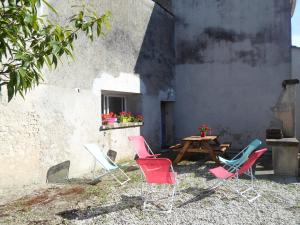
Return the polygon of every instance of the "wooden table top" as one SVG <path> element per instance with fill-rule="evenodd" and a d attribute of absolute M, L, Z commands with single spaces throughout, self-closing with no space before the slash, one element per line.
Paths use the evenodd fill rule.
<path fill-rule="evenodd" d="M 199 136 L 188 136 L 190 137 L 186 137 L 181 140 L 184 141 L 202 141 L 204 140 L 209 141 L 214 140 L 218 137 L 216 136 L 207 136 L 203 137 Z"/>

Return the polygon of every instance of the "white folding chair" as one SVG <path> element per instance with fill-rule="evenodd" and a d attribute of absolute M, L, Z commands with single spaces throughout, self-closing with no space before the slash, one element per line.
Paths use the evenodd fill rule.
<path fill-rule="evenodd" d="M 117 164 L 116 164 L 105 154 L 101 151 L 98 145 L 94 143 L 89 143 L 91 144 L 85 144 L 84 147 L 94 156 L 95 160 L 94 168 L 93 171 L 93 175 L 94 179 L 98 179 L 103 176 L 109 173 L 110 173 L 115 180 L 121 185 L 122 185 L 129 181 L 130 179 L 126 173 L 121 169 L 119 168 Z M 96 162 L 100 163 L 103 168 L 106 172 L 103 174 L 102 174 L 96 178 L 95 177 Z M 122 182 L 112 173 L 117 170 L 119 170 L 126 178 L 126 180 Z"/>

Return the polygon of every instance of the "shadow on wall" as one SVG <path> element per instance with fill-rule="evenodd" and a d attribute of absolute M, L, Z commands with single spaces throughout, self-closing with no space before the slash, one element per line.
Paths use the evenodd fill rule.
<path fill-rule="evenodd" d="M 153 10 L 148 24 L 140 50 L 134 70 L 135 73 L 140 75 L 141 85 L 140 84 L 142 96 L 141 100 L 142 102 L 142 113 L 145 119 L 145 127 L 143 127 L 141 133 L 152 143 L 156 144 L 160 142 L 160 105 L 160 100 L 159 96 L 160 92 L 164 92 L 174 86 L 173 72 L 175 55 L 174 48 L 174 18 L 172 14 L 159 6 L 158 4 L 154 4 Z"/>

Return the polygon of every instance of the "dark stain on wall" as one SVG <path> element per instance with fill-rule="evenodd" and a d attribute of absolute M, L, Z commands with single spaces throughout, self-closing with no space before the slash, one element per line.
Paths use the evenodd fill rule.
<path fill-rule="evenodd" d="M 206 62 L 204 60 L 203 53 L 206 49 L 208 45 L 207 41 L 202 39 L 201 37 L 194 42 L 189 42 L 183 41 L 177 45 L 181 46 L 178 48 L 177 49 L 178 53 L 177 56 L 180 56 L 176 59 L 177 63 L 192 63 L 190 64 L 197 63 L 202 63 Z"/>
<path fill-rule="evenodd" d="M 271 43 L 276 42 L 277 41 L 276 36 L 273 35 L 276 33 L 274 26 L 273 28 L 267 27 L 262 27 L 257 33 L 250 36 L 250 38 L 252 45 L 260 44 Z"/>
<path fill-rule="evenodd" d="M 212 61 L 207 59 L 205 56 L 207 51 L 209 51 L 213 44 L 219 42 L 223 42 L 232 43 L 236 42 L 241 41 L 247 38 L 247 35 L 243 33 L 237 33 L 232 30 L 229 30 L 218 27 L 208 27 L 203 30 L 195 41 L 182 41 L 177 43 L 177 47 L 176 62 L 180 64 L 198 64 L 207 63 L 207 62 L 211 63 Z"/>
<path fill-rule="evenodd" d="M 231 42 L 235 42 L 243 38 L 245 38 L 244 35 L 238 34 L 237 34 L 232 30 L 228 30 L 223 28 L 217 27 L 209 27 L 205 28 L 203 33 L 210 39 L 213 39 L 218 42 L 223 41 Z"/>
<path fill-rule="evenodd" d="M 179 64 L 201 64 L 214 62 L 216 59 L 211 56 L 208 52 L 215 51 L 220 44 L 224 47 L 228 49 L 228 57 L 219 59 L 221 63 L 230 63 L 240 61 L 251 66 L 255 66 L 267 63 L 266 54 L 267 48 L 268 48 L 266 44 L 276 44 L 286 50 L 285 46 L 282 46 L 285 42 L 281 37 L 279 28 L 272 26 L 270 27 L 263 27 L 255 33 L 235 32 L 234 30 L 226 29 L 219 27 L 205 27 L 195 40 L 184 40 L 178 41 L 176 48 L 176 62 Z M 290 56 L 287 51 L 283 51 L 282 55 L 276 59 L 276 56 L 273 60 L 273 64 L 277 64 L 279 62 L 289 62 Z M 233 47 L 237 43 L 243 42 L 247 40 L 251 43 L 251 47 L 249 51 L 249 46 L 243 44 Z M 231 52 L 233 48 L 235 51 Z"/>
<path fill-rule="evenodd" d="M 189 24 L 186 22 L 185 18 L 184 18 L 177 16 L 176 16 L 174 20 L 177 25 L 178 26 L 182 26 L 186 29 L 187 28 Z"/>
<path fill-rule="evenodd" d="M 252 50 L 242 50 L 235 53 L 236 57 L 236 61 L 241 61 L 246 64 L 253 66 L 253 67 L 259 64 L 261 64 L 265 62 L 266 61 L 264 56 L 262 56 L 260 49 L 255 48 Z"/>

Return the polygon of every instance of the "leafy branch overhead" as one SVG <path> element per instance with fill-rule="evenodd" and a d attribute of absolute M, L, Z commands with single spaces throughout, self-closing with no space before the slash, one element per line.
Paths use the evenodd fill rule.
<path fill-rule="evenodd" d="M 98 37 L 105 34 L 103 32 L 110 29 L 110 23 L 111 13 L 108 11 L 99 16 L 96 12 L 93 12 L 83 5 L 77 14 L 73 15 L 69 20 L 67 26 L 62 26 L 51 21 L 45 15 L 39 15 L 38 9 L 43 4 L 50 9 L 53 13 L 58 14 L 56 10 L 45 0 L 0 0 L 0 81 L 0 86 L 7 86 L 8 96 L 9 102 L 18 92 L 22 97 L 30 89 L 37 85 L 43 78 L 42 69 L 45 64 L 51 68 L 56 68 L 59 59 L 63 56 L 67 56 L 73 58 L 73 43 L 77 38 L 78 32 L 83 31 L 88 38 L 93 42 L 94 35 Z"/>

